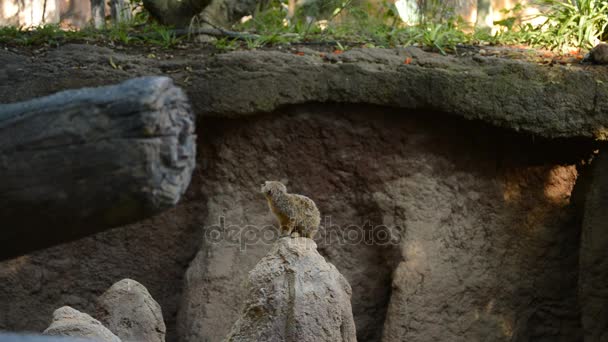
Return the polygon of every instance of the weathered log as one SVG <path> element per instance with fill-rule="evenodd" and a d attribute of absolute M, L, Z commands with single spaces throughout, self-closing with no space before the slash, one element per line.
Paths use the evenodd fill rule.
<path fill-rule="evenodd" d="M 175 205 L 188 186 L 195 163 L 196 150 L 193 114 L 186 95 L 166 77 L 144 77 L 130 80 L 119 85 L 66 91 L 29 101 L 0 106 L 0 255 L 0 260 L 34 250 L 140 220 L 160 212 Z"/>

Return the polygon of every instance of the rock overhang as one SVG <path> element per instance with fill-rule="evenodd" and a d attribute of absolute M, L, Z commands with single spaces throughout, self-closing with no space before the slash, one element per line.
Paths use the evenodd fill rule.
<path fill-rule="evenodd" d="M 487 122 L 505 128 L 550 138 L 564 138 L 581 137 L 603 140 L 608 138 L 608 115 L 604 114 L 608 109 L 608 76 L 598 67 L 588 68 L 566 65 L 549 66 L 502 58 L 477 56 L 469 57 L 442 56 L 411 47 L 396 49 L 353 49 L 340 54 L 327 54 L 308 49 L 304 56 L 288 51 L 239 51 L 217 55 L 204 62 L 205 66 L 198 74 L 202 82 L 193 92 L 193 101 L 201 116 L 243 117 L 263 112 L 272 112 L 284 106 L 311 103 L 362 103 L 401 108 L 407 110 L 430 110 Z"/>

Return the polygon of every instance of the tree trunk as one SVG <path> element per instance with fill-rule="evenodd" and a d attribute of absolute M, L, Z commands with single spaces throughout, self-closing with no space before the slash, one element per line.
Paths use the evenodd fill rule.
<path fill-rule="evenodd" d="M 185 94 L 166 77 L 148 77 L 134 79 L 115 86 L 65 91 L 46 97 L 24 102 L 0 106 L 0 223 L 0 260 L 34 250 L 140 220 L 160 212 L 175 205 L 188 186 L 195 163 L 196 150 L 193 114 Z"/>

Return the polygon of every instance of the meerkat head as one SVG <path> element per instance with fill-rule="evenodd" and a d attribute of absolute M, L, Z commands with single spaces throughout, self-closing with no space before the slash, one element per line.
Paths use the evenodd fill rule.
<path fill-rule="evenodd" d="M 287 191 L 286 187 L 281 182 L 275 181 L 266 181 L 261 187 L 261 191 L 264 195 L 268 197 L 281 193 L 286 193 Z"/>

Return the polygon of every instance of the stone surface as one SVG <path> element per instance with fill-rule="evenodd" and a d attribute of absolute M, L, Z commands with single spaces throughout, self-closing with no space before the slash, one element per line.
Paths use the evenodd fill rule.
<path fill-rule="evenodd" d="M 93 46 L 69 45 L 30 57 L 0 49 L 0 100 L 10 102 L 69 88 L 114 83 L 136 75 L 169 73 L 179 85 L 184 85 L 199 117 L 199 157 L 191 185 L 181 205 L 151 220 L 2 263 L 0 272 L 0 314 L 0 330 L 44 329 L 52 309 L 67 304 L 91 313 L 97 296 L 119 279 L 128 277 L 144 283 L 161 305 L 168 326 L 167 341 L 175 341 L 176 311 L 180 302 L 179 327 L 183 342 L 222 341 L 238 317 L 246 294 L 242 286 L 250 270 L 267 254 L 276 238 L 275 219 L 257 190 L 265 179 L 286 181 L 290 191 L 305 194 L 316 202 L 325 220 L 316 239 L 319 252 L 341 272 L 353 288 L 352 308 L 359 341 L 401 340 L 428 341 L 427 335 L 440 340 L 457 335 L 472 340 L 550 341 L 581 341 L 582 333 L 577 303 L 578 255 L 580 227 L 569 198 L 577 173 L 574 167 L 597 147 L 581 137 L 593 137 L 605 127 L 608 77 L 601 68 L 551 67 L 487 57 L 444 57 L 414 49 L 353 51 L 323 57 L 308 50 L 305 56 L 276 51 L 238 52 L 203 58 L 200 50 L 177 52 L 173 59 L 148 59 L 137 52 L 121 52 Z M 115 69 L 107 62 L 109 56 L 124 69 Z M 577 138 L 546 140 L 539 136 Z M 326 236 L 342 237 L 342 241 L 326 240 Z M 382 239 L 387 230 L 395 239 Z M 405 56 L 411 56 L 412 64 L 404 64 Z M 382 106 L 365 106 L 366 101 Z"/>
<path fill-rule="evenodd" d="M 548 137 L 581 137 L 608 138 L 608 116 L 601 114 L 608 111 L 608 75 L 599 68 L 583 68 L 579 66 L 548 66 L 488 56 L 457 57 L 428 53 L 416 48 L 388 49 L 353 49 L 340 54 L 323 54 L 309 50 L 303 57 L 288 51 L 238 51 L 201 58 L 201 51 L 194 49 L 170 59 L 153 59 L 100 47 L 81 45 L 65 45 L 44 55 L 27 58 L 0 49 L 0 62 L 7 66 L 0 71 L 0 101 L 6 103 L 49 94 L 64 89 L 115 83 L 132 77 L 153 74 L 167 74 L 186 90 L 198 115 L 205 116 L 239 117 L 274 111 L 286 105 L 313 103 L 365 103 L 414 110 L 429 110 L 487 122 L 498 126 Z M 114 64 L 122 67 L 116 69 L 107 61 L 110 54 Z M 33 84 L 32 77 L 40 81 Z"/>
<path fill-rule="evenodd" d="M 51 325 L 42 333 L 46 335 L 59 336 L 66 336 L 90 339 L 99 342 L 121 342 L 121 340 L 97 320 L 85 313 L 80 312 L 68 306 L 64 306 L 56 310 L 53 314 L 53 320 Z"/>
<path fill-rule="evenodd" d="M 577 176 L 573 166 L 533 167 L 506 171 L 499 182 L 458 171 L 445 176 L 417 175 L 396 180 L 374 195 L 383 211 L 394 210 L 403 214 L 390 218 L 387 223 L 408 227 L 407 235 L 401 246 L 402 260 L 393 274 L 391 299 L 383 332 L 383 341 L 580 341 L 580 333 L 576 300 L 576 253 L 579 229 L 574 221 L 569 222 L 568 196 Z"/>
<path fill-rule="evenodd" d="M 579 302 L 581 309 L 582 321 L 585 337 L 585 342 L 599 342 L 608 340 L 608 213 L 606 209 L 608 205 L 608 155 L 603 150 L 596 159 L 587 179 L 588 190 L 585 200 L 580 253 Z"/>
<path fill-rule="evenodd" d="M 322 105 L 284 109 L 281 116 L 272 115 L 243 120 L 206 120 L 201 154 L 207 156 L 200 166 L 209 177 L 202 182 L 208 210 L 203 246 L 187 272 L 178 323 L 182 341 L 219 341 L 227 334 L 247 294 L 241 289 L 248 273 L 273 245 L 275 220 L 257 189 L 264 179 L 288 180 L 289 190 L 314 199 L 324 219 L 316 240 L 321 254 L 345 276 L 353 288 L 352 305 L 359 341 L 427 341 L 425 336 L 432 336 L 437 340 L 474 341 L 488 335 L 491 340 L 534 341 L 576 341 L 581 334 L 576 299 L 579 228 L 568 199 L 577 176 L 575 165 L 590 149 L 579 142 L 534 139 L 476 123 L 446 117 L 432 119 L 433 113 L 418 113 L 375 107 Z M 385 239 L 388 231 L 394 239 Z"/>
<path fill-rule="evenodd" d="M 99 303 L 96 317 L 122 340 L 127 341 L 164 342 L 165 340 L 166 329 L 160 305 L 154 300 L 146 288 L 141 284 L 136 281 L 129 279 L 123 279 L 110 287 L 99 299 Z"/>
<path fill-rule="evenodd" d="M 66 244 L 54 247 L 4 262 L 0 267 L 0 329 L 16 331 L 41 331 L 48 327 L 53 310 L 65 304 L 85 312 L 96 312 L 98 297 L 117 281 L 128 277 L 144 284 L 161 306 L 167 328 L 167 340 L 175 341 L 175 318 L 181 292 L 183 276 L 189 262 L 195 254 L 200 243 L 202 222 L 206 209 L 201 199 L 199 179 L 203 176 L 195 170 L 193 183 L 179 206 L 163 215 L 132 225 L 109 231 Z"/>
<path fill-rule="evenodd" d="M 601 114 L 608 111 L 608 88 L 603 82 L 608 80 L 607 75 L 562 67 L 548 68 L 518 61 L 476 57 L 465 58 L 445 57 L 424 52 L 415 48 L 393 50 L 371 49 L 354 49 L 338 55 L 328 54 L 323 57 L 318 54 L 299 56 L 276 51 L 236 52 L 219 55 L 207 63 L 200 89 L 191 89 L 191 97 L 200 99 L 198 111 L 209 115 L 236 116 L 274 110 L 285 105 L 312 102 L 363 103 L 411 109 L 431 109 L 472 119 L 479 119 L 496 125 L 550 137 L 586 136 L 607 139 L 608 116 Z M 411 57 L 410 65 L 404 62 Z M 249 89 L 243 93 L 237 89 Z"/>
<path fill-rule="evenodd" d="M 84 339 L 63 337 L 41 336 L 25 334 L 0 333 L 0 341 L 3 342 L 92 342 L 94 341 Z"/>
<path fill-rule="evenodd" d="M 280 238 L 268 255 L 261 259 L 248 276 L 244 305 L 241 315 L 234 325 L 225 341 L 325 341 L 329 342 L 356 341 L 356 334 L 350 302 L 352 291 L 347 281 L 332 264 L 326 262 L 324 258 L 318 253 L 316 244 L 310 238 Z"/>

